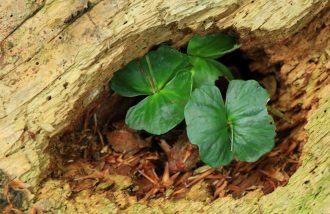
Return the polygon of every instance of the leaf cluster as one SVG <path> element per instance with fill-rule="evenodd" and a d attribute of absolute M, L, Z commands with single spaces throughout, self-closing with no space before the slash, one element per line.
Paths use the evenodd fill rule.
<path fill-rule="evenodd" d="M 240 47 L 233 38 L 222 33 L 216 33 L 205 36 L 195 35 L 189 42 L 186 55 L 166 45 L 162 45 L 156 50 L 150 52 L 143 57 L 132 61 L 123 68 L 115 73 L 111 81 L 111 88 L 120 95 L 128 97 L 145 96 L 143 100 L 128 110 L 125 121 L 129 127 L 138 130 L 144 130 L 155 135 L 159 135 L 168 132 L 185 119 L 187 126 L 187 133 L 191 143 L 198 145 L 201 158 L 204 162 L 213 167 L 217 167 L 229 164 L 235 157 L 243 161 L 254 162 L 262 155 L 271 150 L 274 145 L 275 128 L 272 119 L 267 111 L 266 104 L 269 98 L 267 93 L 255 80 L 235 80 L 230 70 L 216 59 Z M 223 75 L 229 82 L 225 103 L 220 92 L 214 82 Z"/>

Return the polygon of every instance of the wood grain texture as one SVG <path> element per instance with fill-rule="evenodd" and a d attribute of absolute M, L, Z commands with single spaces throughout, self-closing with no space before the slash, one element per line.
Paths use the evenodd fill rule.
<path fill-rule="evenodd" d="M 281 61 L 279 54 L 273 54 L 277 50 L 285 50 L 273 48 L 276 44 L 291 38 L 319 14 L 329 8 L 330 0 L 278 0 L 274 1 L 262 0 L 187 0 L 183 1 L 169 0 L 88 0 L 24 0 L 7 0 L 0 3 L 0 143 L 0 169 L 9 174 L 11 178 L 16 178 L 28 183 L 33 187 L 37 187 L 40 177 L 48 168 L 49 158 L 45 151 L 51 137 L 70 128 L 71 124 L 101 93 L 114 72 L 133 59 L 146 53 L 150 47 L 169 40 L 177 47 L 183 45 L 194 33 L 206 33 L 210 31 L 229 30 L 237 35 L 247 52 L 257 49 L 265 49 L 274 62 Z M 310 141 L 322 147 L 329 135 L 323 128 L 328 126 L 327 121 L 321 121 L 322 127 L 309 125 Z M 247 206 L 255 200 L 250 198 L 237 201 L 226 199 L 211 206 L 220 209 Z M 290 185 L 261 200 L 263 210 L 271 210 L 274 206 L 265 200 L 274 201 L 272 195 L 281 194 L 288 188 L 298 188 L 293 177 Z M 324 131 L 322 139 L 317 137 L 315 133 L 319 128 Z M 330 46 L 320 45 L 320 49 L 324 52 Z M 329 153 L 323 153 L 327 159 L 323 163 L 329 163 Z M 258 210 L 257 205 L 249 205 L 253 211 Z M 302 75 L 299 71 L 297 77 L 291 77 L 292 82 Z M 273 203 L 279 206 L 288 199 Z M 309 124 L 313 124 L 320 119 L 313 118 Z M 321 107 L 330 105 L 325 100 Z M 315 42 L 305 41 L 313 46 Z M 308 168 L 317 163 L 311 162 Z M 321 177 L 326 185 L 325 177 Z M 304 58 L 308 60 L 309 54 Z M 328 12 L 323 16 L 329 16 Z M 301 173 L 307 173 L 300 169 Z"/>

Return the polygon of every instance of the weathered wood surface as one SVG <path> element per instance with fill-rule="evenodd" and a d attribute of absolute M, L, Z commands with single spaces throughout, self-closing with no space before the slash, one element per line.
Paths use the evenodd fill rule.
<path fill-rule="evenodd" d="M 295 60 L 295 65 L 273 52 L 281 51 L 290 53 L 290 49 L 275 47 L 277 43 L 291 37 L 302 29 L 323 10 L 321 19 L 328 15 L 330 0 L 278 0 L 274 1 L 262 0 L 216 0 L 206 1 L 190 0 L 185 1 L 137 0 L 133 1 L 123 0 L 47 0 L 25 1 L 7 0 L 0 3 L 0 169 L 12 177 L 28 183 L 33 187 L 37 187 L 40 177 L 47 169 L 49 158 L 44 151 L 50 138 L 68 128 L 71 122 L 91 103 L 96 99 L 114 72 L 127 62 L 147 52 L 149 47 L 170 40 L 177 46 L 184 44 L 194 33 L 204 33 L 208 31 L 230 29 L 238 35 L 245 51 L 260 48 L 265 49 L 274 62 L 283 61 L 301 76 L 303 71 L 299 71 L 300 60 L 304 60 L 301 68 L 306 65 L 306 61 L 314 54 L 329 60 L 329 36 L 323 36 L 324 41 L 304 41 L 310 49 L 302 50 L 296 48 L 296 52 L 314 50 L 310 53 L 290 60 Z M 327 145 L 329 138 L 329 112 L 323 114 L 321 108 L 330 108 L 329 95 L 325 92 L 329 85 L 324 83 L 318 93 L 308 93 L 309 101 L 315 96 L 320 96 L 320 106 L 310 118 L 308 127 L 309 133 L 309 141 L 306 145 L 303 165 L 293 177 L 287 187 L 281 188 L 266 197 L 253 199 L 247 197 L 237 201 L 230 199 L 218 200 L 208 209 L 232 210 L 236 212 L 262 209 L 266 211 L 277 209 L 280 214 L 286 206 L 294 210 L 298 209 L 298 205 L 312 209 L 312 193 L 321 192 L 316 196 L 319 209 L 329 209 L 325 203 L 329 198 L 329 190 L 320 190 L 325 186 L 329 186 L 329 149 Z M 302 186 L 302 177 L 307 177 L 316 185 Z M 325 19 L 324 28 L 328 29 L 329 20 Z M 292 205 L 289 197 L 298 197 Z M 312 72 L 324 69 L 311 67 Z M 313 171 L 309 170 L 319 164 L 322 165 Z M 326 61 L 320 64 L 329 67 Z M 297 80 L 300 76 L 291 78 Z M 309 88 L 315 89 L 315 84 Z M 329 31 L 322 33 L 329 35 Z"/>

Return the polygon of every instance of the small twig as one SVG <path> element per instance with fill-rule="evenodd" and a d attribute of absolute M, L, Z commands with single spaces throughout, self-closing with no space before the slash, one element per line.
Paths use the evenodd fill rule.
<path fill-rule="evenodd" d="M 92 174 L 80 177 L 73 179 L 76 181 L 88 179 L 98 179 L 104 177 L 104 174 L 100 172 L 95 172 Z"/>
<path fill-rule="evenodd" d="M 186 172 L 186 173 L 182 175 L 184 176 L 182 176 L 175 182 L 174 186 L 180 186 L 178 185 L 182 184 L 186 186 L 187 185 L 183 182 L 187 180 L 188 180 L 189 176 L 193 175 L 192 174 L 191 172 Z"/>
<path fill-rule="evenodd" d="M 146 174 L 140 170 L 137 171 L 152 183 L 155 185 L 159 184 L 158 183 L 158 182 L 155 181 L 150 177 Z"/>
<path fill-rule="evenodd" d="M 191 155 L 193 151 L 191 146 L 189 146 L 189 148 L 187 150 L 183 159 L 184 164 L 185 163 Z"/>
<path fill-rule="evenodd" d="M 202 166 L 194 170 L 194 174 L 199 174 L 204 172 L 210 169 L 211 169 L 211 167 L 207 165 L 203 165 L 205 166 Z"/>
<path fill-rule="evenodd" d="M 130 164 L 132 163 L 130 162 L 132 162 L 142 157 L 140 156 L 132 156 L 128 158 L 123 160 L 120 164 L 125 164 L 130 166 L 134 166 Z"/>
<path fill-rule="evenodd" d="M 97 130 L 98 135 L 100 139 L 101 145 L 104 146 L 105 144 L 103 136 L 99 130 Z"/>
<path fill-rule="evenodd" d="M 217 187 L 218 186 L 215 191 L 214 193 L 214 197 L 223 197 L 224 195 L 224 193 L 221 194 L 221 192 L 223 192 L 225 188 L 228 184 L 229 183 L 225 180 L 222 181 L 224 182 L 218 183 Z"/>
<path fill-rule="evenodd" d="M 145 156 L 144 159 L 147 160 L 158 160 L 159 158 L 158 153 L 150 153 L 152 154 L 148 154 L 148 156 Z"/>
<path fill-rule="evenodd" d="M 90 118 L 90 111 L 88 111 L 85 118 L 84 122 L 83 129 L 84 130 L 88 129 L 88 122 Z"/>
<path fill-rule="evenodd" d="M 173 197 L 177 197 L 176 196 L 187 192 L 189 190 L 186 188 L 181 188 L 181 189 L 175 191 L 169 196 Z"/>
<path fill-rule="evenodd" d="M 144 202 L 151 196 L 157 193 L 159 190 L 158 188 L 153 188 L 147 193 L 146 194 L 143 199 L 142 198 L 140 202 Z"/>
<path fill-rule="evenodd" d="M 94 123 L 94 131 L 93 129 L 94 134 L 96 134 L 98 130 L 97 120 L 97 116 L 95 112 L 93 115 Z"/>
<path fill-rule="evenodd" d="M 192 180 L 191 182 L 187 184 L 187 187 L 189 187 L 197 183 L 201 180 L 205 178 L 209 175 L 213 173 L 216 170 L 212 168 L 208 170 L 201 174 L 188 178 L 188 180 Z"/>
<path fill-rule="evenodd" d="M 169 156 L 171 148 L 171 146 L 163 139 L 158 140 L 160 141 L 159 145 L 164 152 L 165 152 L 167 156 Z"/>
<path fill-rule="evenodd" d="M 168 162 L 166 162 L 162 178 L 162 182 L 166 187 L 167 185 L 167 184 L 171 183 L 170 179 L 169 166 Z"/>
<path fill-rule="evenodd" d="M 209 175 L 205 178 L 207 179 L 216 180 L 220 179 L 224 179 L 227 178 L 223 175 L 217 174 L 218 175 L 214 174 L 210 174 L 212 175 Z"/>

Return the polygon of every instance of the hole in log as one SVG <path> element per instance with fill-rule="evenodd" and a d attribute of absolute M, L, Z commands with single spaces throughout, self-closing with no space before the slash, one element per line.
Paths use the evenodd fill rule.
<path fill-rule="evenodd" d="M 290 92 L 287 85 L 282 84 L 282 78 L 278 72 L 282 67 L 281 63 L 271 64 L 266 60 L 259 60 L 264 54 L 263 50 L 256 51 L 253 57 L 249 56 L 238 50 L 222 58 L 221 62 L 228 66 L 235 75 L 243 79 L 255 79 L 265 87 L 271 96 L 269 107 L 276 110 L 271 112 L 277 127 L 276 145 L 272 151 L 266 154 L 255 163 L 249 163 L 234 161 L 228 166 L 209 171 L 202 162 L 198 161 L 198 153 L 191 161 L 191 165 L 177 175 L 175 169 L 169 162 L 171 176 L 177 176 L 169 187 L 162 187 L 153 193 L 156 183 L 161 180 L 170 157 L 175 159 L 178 153 L 182 157 L 188 151 L 193 150 L 183 136 L 186 124 L 181 124 L 168 133 L 158 136 L 153 136 L 143 131 L 131 132 L 123 123 L 127 110 L 142 98 L 124 98 L 117 95 L 107 88 L 105 95 L 86 112 L 77 130 L 59 135 L 53 138 L 48 150 L 52 157 L 52 172 L 48 179 L 55 179 L 66 180 L 70 185 L 73 196 L 84 190 L 92 192 L 107 192 L 115 189 L 117 180 L 112 176 L 118 176 L 128 182 L 120 188 L 126 194 L 141 200 L 157 197 L 181 198 L 192 193 L 194 185 L 202 185 L 205 190 L 202 197 L 218 198 L 230 195 L 235 198 L 239 198 L 256 189 L 262 190 L 266 194 L 273 192 L 279 186 L 285 186 L 299 166 L 299 158 L 306 139 L 304 130 L 306 111 L 302 106 L 298 105 L 285 109 L 287 99 L 282 98 L 286 96 L 284 91 Z M 216 81 L 223 93 L 227 85 L 222 78 Z M 167 145 L 177 150 L 170 156 L 166 152 Z M 114 137 L 119 142 L 117 146 L 110 142 Z M 135 144 L 141 141 L 145 142 L 143 146 Z M 164 139 L 168 145 L 161 143 Z M 113 178 L 109 180 L 109 176 Z"/>
<path fill-rule="evenodd" d="M 66 81 L 63 85 L 63 86 L 66 90 L 69 83 L 67 82 Z"/>

